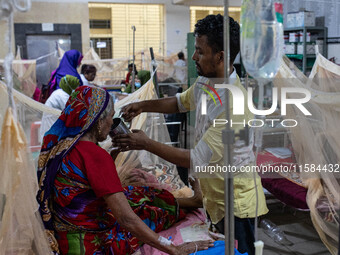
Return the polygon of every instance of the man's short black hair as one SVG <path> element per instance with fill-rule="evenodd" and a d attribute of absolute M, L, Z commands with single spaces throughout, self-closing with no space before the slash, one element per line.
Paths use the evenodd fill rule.
<path fill-rule="evenodd" d="M 184 53 L 183 52 L 179 52 L 177 55 L 179 59 L 183 59 L 184 61 Z"/>
<path fill-rule="evenodd" d="M 134 70 L 137 70 L 136 65 L 132 63 L 130 63 L 129 65 L 128 63 L 128 68 L 133 67 L 134 65 Z"/>
<path fill-rule="evenodd" d="M 208 44 L 212 49 L 214 54 L 224 50 L 223 42 L 224 36 L 224 28 L 223 30 L 224 17 L 219 14 L 215 15 L 209 15 L 204 18 L 200 20 L 195 24 L 195 28 L 194 32 L 195 36 L 201 36 L 206 35 L 208 40 Z M 240 26 L 233 18 L 229 17 L 230 35 L 230 63 L 233 63 L 236 57 L 240 50 Z"/>
<path fill-rule="evenodd" d="M 93 65 L 83 64 L 81 68 L 81 74 L 94 73 L 98 72 L 97 71 L 96 67 Z"/>

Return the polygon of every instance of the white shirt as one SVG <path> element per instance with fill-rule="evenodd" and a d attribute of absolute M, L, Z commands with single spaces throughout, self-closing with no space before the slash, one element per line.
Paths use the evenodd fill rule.
<path fill-rule="evenodd" d="M 69 98 L 69 94 L 68 94 L 64 91 L 61 89 L 56 89 L 47 100 L 45 104 L 47 106 L 57 109 L 62 110 L 60 111 L 64 110 L 66 104 Z M 59 117 L 59 116 L 46 113 L 43 113 L 40 130 L 40 134 L 41 140 L 46 132 L 47 132 Z"/>
<path fill-rule="evenodd" d="M 187 73 L 186 62 L 184 60 L 180 59 L 176 61 L 174 65 L 174 74 L 175 78 L 181 82 L 183 84 L 187 82 Z"/>
<path fill-rule="evenodd" d="M 67 102 L 69 98 L 69 94 L 68 94 L 64 91 L 61 89 L 56 89 L 47 100 L 45 103 L 45 105 L 53 108 L 58 109 L 62 111 L 64 109 Z"/>
<path fill-rule="evenodd" d="M 80 74 L 81 79 L 83 83 L 83 85 L 91 85 L 88 80 L 87 80 L 83 74 Z"/>

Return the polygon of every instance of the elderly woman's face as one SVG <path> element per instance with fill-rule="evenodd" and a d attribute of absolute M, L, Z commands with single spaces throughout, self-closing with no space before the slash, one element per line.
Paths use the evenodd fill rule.
<path fill-rule="evenodd" d="M 101 134 L 98 140 L 100 141 L 104 141 L 107 137 L 110 131 L 113 124 L 113 117 L 115 113 L 114 107 L 113 106 L 109 114 L 103 119 L 100 128 L 101 126 Z"/>

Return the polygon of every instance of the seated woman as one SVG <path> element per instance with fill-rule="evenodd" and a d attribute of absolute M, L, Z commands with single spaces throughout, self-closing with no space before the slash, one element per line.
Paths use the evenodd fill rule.
<path fill-rule="evenodd" d="M 135 75 L 138 75 L 138 72 L 135 64 L 131 63 L 128 66 L 128 72 L 126 76 L 125 83 L 126 84 L 128 84 L 130 81 L 130 76 L 132 76 L 133 69 L 135 71 Z"/>
<path fill-rule="evenodd" d="M 142 71 L 139 71 L 135 78 L 135 90 L 137 90 L 142 87 L 145 83 L 149 81 L 151 77 L 150 71 L 144 70 L 140 70 Z M 132 91 L 132 76 L 130 76 L 129 81 L 126 88 L 124 92 L 127 93 L 131 93 Z"/>
<path fill-rule="evenodd" d="M 91 82 L 93 82 L 96 76 L 97 69 L 96 68 L 94 65 L 83 64 L 81 67 L 81 72 L 80 76 L 83 83 L 83 85 L 95 85 Z"/>
<path fill-rule="evenodd" d="M 177 203 L 174 197 L 167 191 L 153 189 L 149 187 L 122 187 L 117 174 L 113 158 L 103 149 L 98 146 L 98 142 L 103 141 L 107 136 L 113 123 L 112 119 L 115 112 L 112 98 L 105 90 L 93 87 L 81 86 L 72 93 L 60 117 L 45 135 L 38 163 L 38 169 L 39 189 L 37 197 L 40 207 L 39 209 L 53 250 L 62 254 L 132 254 L 144 243 L 148 244 L 170 254 L 186 254 L 213 246 L 210 241 L 204 241 L 174 246 L 171 242 L 155 233 L 168 228 L 180 217 Z"/>
<path fill-rule="evenodd" d="M 126 93 L 132 93 L 132 76 L 130 76 L 129 83 L 127 85 L 125 90 L 123 91 Z M 141 86 L 141 82 L 139 78 L 138 77 L 137 75 L 135 78 L 135 84 L 134 82 L 135 87 L 135 90 L 138 90 Z"/>

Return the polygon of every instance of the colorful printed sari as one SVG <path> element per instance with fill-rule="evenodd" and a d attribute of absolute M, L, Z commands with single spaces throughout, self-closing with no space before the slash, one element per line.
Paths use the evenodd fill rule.
<path fill-rule="evenodd" d="M 126 230 L 120 227 L 102 197 L 98 198 L 91 187 L 86 173 L 86 169 L 82 169 L 69 159 L 76 149 L 80 138 L 91 128 L 108 104 L 109 96 L 107 92 L 101 89 L 81 86 L 72 93 L 60 117 L 45 135 L 38 163 L 38 173 L 39 189 L 37 198 L 40 205 L 39 209 L 54 253 L 69 254 L 131 254 L 142 244 Z M 153 230 L 157 232 L 166 229 L 178 220 L 179 210 L 175 198 L 168 192 L 164 190 L 158 190 L 147 187 L 136 187 L 128 186 L 123 191 L 130 205 L 136 214 Z M 100 153 L 107 153 L 98 146 L 98 153 L 94 153 L 97 158 Z"/>
<path fill-rule="evenodd" d="M 103 204 L 99 202 L 99 207 L 95 208 L 96 202 L 95 202 L 84 208 L 84 210 L 94 211 L 91 209 L 99 209 L 92 215 L 93 221 L 84 221 L 88 228 L 93 226 L 93 230 L 83 231 L 76 230 L 62 231 L 57 231 L 56 235 L 58 242 L 61 254 L 72 254 L 76 255 L 81 254 L 90 255 L 94 254 L 99 255 L 105 254 L 126 255 L 134 253 L 143 243 L 120 226 L 110 211 L 102 208 Z M 164 190 L 158 190 L 147 187 L 137 187 L 129 186 L 124 188 L 124 193 L 129 203 L 133 210 L 152 231 L 158 232 L 167 229 L 177 221 L 178 209 L 175 199 L 170 193 Z M 65 224 L 59 222 L 56 227 L 65 227 Z M 77 218 L 80 222 L 82 219 Z"/>

